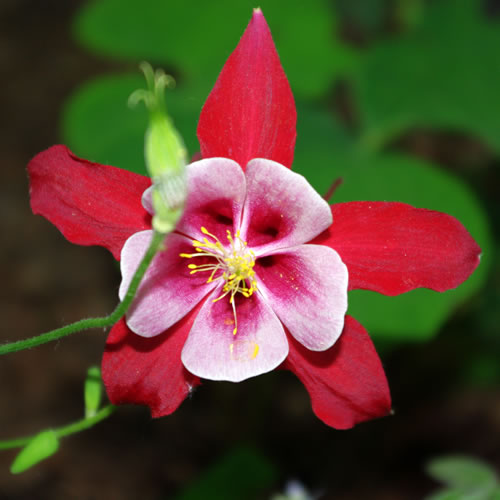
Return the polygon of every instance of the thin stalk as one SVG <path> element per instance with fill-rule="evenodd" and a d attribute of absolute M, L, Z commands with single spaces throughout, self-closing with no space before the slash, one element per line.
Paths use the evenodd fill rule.
<path fill-rule="evenodd" d="M 125 315 L 133 301 L 139 285 L 146 271 L 155 255 L 163 242 L 165 235 L 155 231 L 151 242 L 133 277 L 126 294 L 124 298 L 110 315 L 103 317 L 83 319 L 65 326 L 28 339 L 0 345 L 0 355 L 11 353 L 41 345 L 80 331 L 95 328 L 104 328 L 112 325 Z"/>
<path fill-rule="evenodd" d="M 65 437 L 72 434 L 77 433 L 92 427 L 96 424 L 103 420 L 107 418 L 115 411 L 116 407 L 111 404 L 109 404 L 97 412 L 94 416 L 87 418 L 82 419 L 78 421 L 61 428 L 55 430 L 57 437 L 60 438 Z"/>
<path fill-rule="evenodd" d="M 94 425 L 107 418 L 113 413 L 116 408 L 114 405 L 110 404 L 98 411 L 93 417 L 85 418 L 73 423 L 55 430 L 54 431 L 57 437 L 60 438 L 83 431 L 94 426 Z M 0 441 L 0 450 L 3 450 L 22 447 L 28 444 L 35 436 L 23 437 L 5 441 Z"/>

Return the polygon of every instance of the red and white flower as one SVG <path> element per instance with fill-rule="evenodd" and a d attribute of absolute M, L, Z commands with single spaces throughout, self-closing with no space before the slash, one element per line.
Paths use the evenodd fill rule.
<path fill-rule="evenodd" d="M 145 338 L 159 335 L 175 324 L 199 303 L 203 302 L 189 333 L 181 354 L 182 363 L 192 373 L 206 379 L 238 381 L 270 371 L 280 365 L 288 355 L 288 343 L 284 325 L 298 342 L 310 350 L 325 351 L 333 345 L 342 331 L 347 304 L 347 269 L 336 252 L 327 246 L 306 244 L 332 224 L 331 209 L 302 176 L 271 160 L 257 159 L 249 161 L 245 174 L 235 161 L 222 158 L 212 158 L 193 163 L 187 167 L 188 193 L 187 206 L 174 234 L 166 239 L 166 249 L 154 260 L 142 282 L 126 322 L 131 330 Z M 123 279 L 120 289 L 120 299 L 124 297 L 134 274 L 151 241 L 152 234 L 152 230 L 135 233 L 127 240 L 120 255 Z M 144 203 L 151 212 L 150 202 Z"/>
<path fill-rule="evenodd" d="M 370 202 L 339 203 L 330 208 L 302 177 L 289 170 L 293 160 L 296 115 L 293 98 L 262 13 L 257 9 L 242 39 L 226 63 L 202 111 L 197 131 L 203 159 L 188 166 L 188 197 L 186 210 L 176 229 L 166 240 L 166 250 L 157 255 L 147 272 L 129 314 L 112 328 L 106 346 L 101 371 L 111 402 L 146 404 L 155 417 L 172 413 L 201 378 L 239 381 L 279 367 L 294 372 L 309 392 L 316 416 L 335 428 L 349 428 L 359 422 L 389 413 L 391 404 L 387 382 L 379 359 L 364 327 L 346 314 L 348 289 L 362 288 L 393 296 L 421 286 L 441 291 L 456 287 L 470 275 L 479 262 L 480 249 L 463 226 L 451 216 L 398 203 Z M 53 222 L 72 243 L 105 246 L 121 261 L 123 280 L 119 291 L 122 298 L 151 237 L 151 206 L 147 178 L 109 166 L 98 165 L 75 157 L 63 146 L 55 146 L 35 157 L 29 164 L 32 210 Z"/>

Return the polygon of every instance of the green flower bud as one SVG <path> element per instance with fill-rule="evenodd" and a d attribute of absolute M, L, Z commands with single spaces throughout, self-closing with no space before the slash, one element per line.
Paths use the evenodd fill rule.
<path fill-rule="evenodd" d="M 155 213 L 152 222 L 154 230 L 165 234 L 172 231 L 182 214 L 187 193 L 185 174 L 185 166 L 187 162 L 187 152 L 182 139 L 167 113 L 164 100 L 164 89 L 174 83 L 173 78 L 167 75 L 161 70 L 154 71 L 148 63 L 142 63 L 141 67 L 147 81 L 148 89 L 139 89 L 129 97 L 129 104 L 134 105 L 142 100 L 148 109 L 150 121 L 145 136 L 145 160 L 147 169 L 154 186 L 152 198 Z"/>
<path fill-rule="evenodd" d="M 100 369 L 96 366 L 91 366 L 88 370 L 84 386 L 85 415 L 85 418 L 90 418 L 96 415 L 100 405 L 102 396 L 102 386 Z"/>
<path fill-rule="evenodd" d="M 11 466 L 10 471 L 13 474 L 18 474 L 23 472 L 45 459 L 56 453 L 59 447 L 59 441 L 56 434 L 53 430 L 44 430 L 32 438 L 28 444 L 19 452 Z"/>

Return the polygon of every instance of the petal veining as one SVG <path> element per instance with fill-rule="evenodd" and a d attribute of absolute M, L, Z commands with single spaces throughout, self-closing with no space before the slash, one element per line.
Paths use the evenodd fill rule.
<path fill-rule="evenodd" d="M 304 177 L 271 160 L 261 159 L 255 159 L 249 162 L 246 172 L 247 182 L 247 196 L 245 202 L 241 227 L 242 236 L 258 256 L 276 249 L 291 247 L 308 242 L 329 227 L 332 222 L 331 211 L 327 203 L 312 187 Z"/>
<path fill-rule="evenodd" d="M 289 249 L 275 252 L 256 261 L 257 286 L 282 322 L 296 339 L 307 348 L 314 351 L 322 351 L 331 347 L 342 333 L 347 305 L 348 272 L 346 267 L 336 252 L 329 248 L 318 245 L 302 245 Z"/>
<path fill-rule="evenodd" d="M 352 317 L 346 316 L 343 332 L 338 341 L 331 349 L 321 352 L 314 352 L 305 348 L 293 339 L 290 340 L 290 352 L 283 366 L 292 371 L 302 382 L 310 395 L 313 411 L 325 424 L 338 429 L 348 429 L 361 422 L 389 414 L 391 407 L 391 399 L 387 380 L 380 360 L 366 330 Z"/>
<path fill-rule="evenodd" d="M 64 146 L 56 145 L 35 156 L 28 165 L 30 184 L 31 205 L 33 213 L 42 215 L 54 224 L 70 242 L 82 245 L 100 245 L 111 251 L 118 260 L 125 241 L 134 233 L 151 227 L 151 218 L 141 205 L 140 201 L 141 195 L 151 182 L 149 178 L 114 167 L 93 163 L 75 156 Z"/>
<path fill-rule="evenodd" d="M 440 212 L 416 208 L 403 203 L 393 202 L 351 202 L 332 205 L 334 221 L 331 227 L 317 238 L 314 242 L 328 246 L 336 250 L 348 267 L 350 275 L 349 288 L 371 290 L 387 295 L 396 295 L 416 288 L 423 287 L 442 292 L 456 287 L 468 278 L 479 263 L 481 250 L 464 226 L 454 217 Z"/>
<path fill-rule="evenodd" d="M 238 330 L 234 335 L 235 319 L 231 305 L 226 297 L 216 300 L 223 292 L 219 286 L 203 305 L 194 323 L 182 352 L 182 360 L 186 368 L 192 373 L 202 378 L 213 380 L 223 380 L 237 382 L 274 370 L 288 355 L 288 342 L 282 325 L 272 310 L 257 293 L 247 298 L 238 294 L 235 298 Z"/>
<path fill-rule="evenodd" d="M 234 227 L 238 227 L 246 191 L 246 185 L 245 176 L 238 164 L 232 160 L 224 158 L 212 158 L 191 163 L 186 168 L 188 191 L 184 213 L 177 225 L 177 231 L 196 239 L 204 237 L 201 228 L 205 227 L 222 241 L 226 239 L 226 230 L 234 231 Z"/>
<path fill-rule="evenodd" d="M 198 124 L 197 133 L 203 157 L 224 157 L 235 159 L 244 170 L 250 159 L 258 157 L 267 158 L 280 162 L 288 167 L 292 166 L 296 134 L 296 110 L 291 90 L 274 45 L 269 28 L 260 9 L 256 9 L 252 18 L 238 45 L 225 64 L 214 87 L 203 106 Z"/>
<path fill-rule="evenodd" d="M 140 404 L 149 406 L 153 417 L 160 417 L 173 413 L 195 387 L 200 384 L 199 378 L 187 371 L 180 359 L 181 351 L 197 311 L 196 309 L 166 331 L 152 339 L 138 336 L 128 328 L 123 318 L 112 328 L 108 337 L 102 361 L 102 376 L 108 397 L 113 404 Z"/>
<path fill-rule="evenodd" d="M 159 335 L 187 314 L 215 285 L 206 282 L 206 277 L 190 273 L 185 261 L 179 254 L 191 249 L 191 241 L 186 237 L 172 233 L 165 240 L 165 250 L 158 253 L 153 260 L 146 273 L 140 285 L 134 301 L 127 314 L 127 324 L 130 329 L 139 335 L 146 337 Z M 121 261 L 122 280 L 119 291 L 120 300 L 123 300 L 131 280 L 151 241 L 153 231 L 149 230 L 136 233 L 126 241 L 122 252 Z"/>

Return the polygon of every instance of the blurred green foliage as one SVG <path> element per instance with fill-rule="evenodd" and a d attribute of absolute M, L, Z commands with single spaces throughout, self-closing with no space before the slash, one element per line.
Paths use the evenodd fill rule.
<path fill-rule="evenodd" d="M 261 453 L 252 447 L 240 445 L 231 450 L 224 456 L 215 461 L 213 465 L 203 472 L 201 476 L 188 487 L 175 497 L 175 500 L 232 500 L 236 499 L 247 500 L 261 498 L 262 492 L 271 486 L 276 479 L 277 473 L 273 464 Z"/>
<path fill-rule="evenodd" d="M 498 500 L 500 497 L 500 485 L 495 471 L 487 464 L 475 458 L 466 456 L 444 456 L 432 460 L 427 466 L 428 474 L 436 480 L 444 484 L 446 487 L 428 497 L 427 500 Z"/>
<path fill-rule="evenodd" d="M 376 44 L 363 53 L 363 59 L 355 79 L 358 103 L 367 140 L 376 143 L 385 143 L 411 127 L 433 127 L 437 129 L 454 130 L 475 135 L 496 152 L 500 152 L 500 101 L 497 96 L 500 85 L 500 60 L 497 55 L 500 44 L 500 30 L 498 24 L 487 19 L 479 0 L 440 0 L 430 4 L 419 25 L 405 35 L 389 38 Z"/>
<path fill-rule="evenodd" d="M 488 225 L 481 205 L 467 185 L 449 173 L 421 160 L 399 153 L 372 153 L 362 150 L 332 117 L 320 110 L 305 106 L 299 106 L 298 135 L 294 169 L 308 178 L 314 187 L 323 195 L 334 179 L 341 177 L 344 181 L 334 194 L 333 202 L 364 200 L 405 202 L 417 207 L 439 210 L 457 217 L 468 229 L 481 246 L 485 254 L 479 267 L 468 281 L 456 289 L 440 294 L 429 290 L 421 289 L 390 298 L 369 291 L 351 291 L 349 297 L 349 312 L 362 322 L 370 332 L 385 340 L 396 341 L 404 339 L 426 340 L 436 333 L 451 311 L 468 296 L 478 290 L 486 277 L 491 263 L 491 256 L 485 251 L 491 244 Z M 310 164 L 321 167 L 312 169 Z"/>
<path fill-rule="evenodd" d="M 298 134 L 294 169 L 304 175 L 322 195 L 338 176 L 344 180 L 331 201 L 374 200 L 402 201 L 420 207 L 444 211 L 460 218 L 484 250 L 481 266 L 464 286 L 443 294 L 422 290 L 391 298 L 364 291 L 350 292 L 350 311 L 380 340 L 400 341 L 429 339 L 461 302 L 477 291 L 487 277 L 491 262 L 492 245 L 487 218 L 474 193 L 459 178 L 428 162 L 388 150 L 389 142 L 420 125 L 476 135 L 496 151 L 500 151 L 500 115 L 496 98 L 500 69 L 496 53 L 500 32 L 480 14 L 477 1 L 436 0 L 426 9 L 419 0 L 398 0 L 396 11 L 407 31 L 376 42 L 364 50 L 354 49 L 339 36 L 339 16 L 352 16 L 362 25 L 371 22 L 370 31 L 376 34 L 383 30 L 384 12 L 390 2 L 370 0 L 369 13 L 349 2 L 338 0 L 334 5 L 324 0 L 299 1 L 263 0 L 259 4 L 266 17 L 298 105 Z M 215 2 L 193 1 L 188 8 L 182 3 L 163 0 L 103 0 L 88 3 L 75 18 L 74 35 L 88 50 L 134 64 L 144 59 L 163 66 L 177 78 L 178 87 L 166 94 L 167 107 L 191 154 L 197 153 L 196 125 L 201 107 L 225 61 L 238 42 L 255 6 L 254 2 L 221 0 Z M 105 75 L 83 85 L 68 101 L 63 118 L 64 140 L 78 155 L 145 174 L 142 139 L 148 121 L 145 110 L 129 110 L 126 106 L 128 95 L 144 84 L 138 74 Z M 351 106 L 361 119 L 356 130 L 333 109 L 334 88 L 341 81 L 354 97 Z"/>
<path fill-rule="evenodd" d="M 327 91 L 334 77 L 350 69 L 354 58 L 351 50 L 332 37 L 337 25 L 335 13 L 327 0 L 316 0 L 306 6 L 302 0 L 261 0 L 257 6 L 254 0 L 219 0 L 212 2 L 193 0 L 187 5 L 181 2 L 158 0 L 125 1 L 121 0 L 106 0 L 91 3 L 80 13 L 75 23 L 75 35 L 82 44 L 99 53 L 127 60 L 146 59 L 155 64 L 163 64 L 172 69 L 183 80 L 208 84 L 201 97 L 205 98 L 224 62 L 236 45 L 244 30 L 254 7 L 261 6 L 270 26 L 274 26 L 273 35 L 283 64 L 286 68 L 295 94 L 308 97 L 318 96 Z"/>

